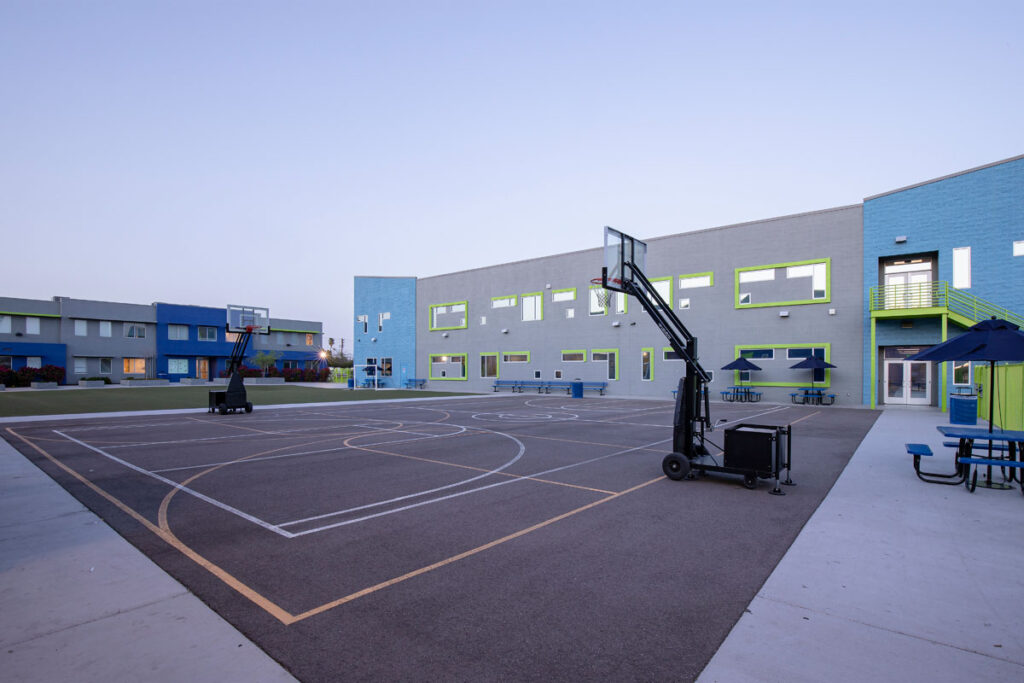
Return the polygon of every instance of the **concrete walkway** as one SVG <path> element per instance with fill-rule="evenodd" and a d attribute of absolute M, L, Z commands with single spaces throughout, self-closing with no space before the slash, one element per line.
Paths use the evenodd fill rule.
<path fill-rule="evenodd" d="M 915 478 L 905 442 L 927 443 L 937 455 L 922 467 L 934 471 L 952 471 L 952 455 L 935 426 L 948 423 L 948 416 L 934 409 L 886 409 L 836 483 L 699 678 L 702 683 L 757 681 L 918 681 L 938 682 L 1024 681 L 1024 497 L 1016 484 L 1013 490 L 978 489 L 973 495 L 962 486 L 929 485 Z"/>
<path fill-rule="evenodd" d="M 928 443 L 937 454 L 930 469 L 951 469 L 952 457 L 934 426 L 948 422 L 948 416 L 934 409 L 886 409 L 830 492 L 698 680 L 703 681 L 1024 681 L 1024 499 L 1019 490 L 967 492 L 963 487 L 929 485 L 917 479 L 902 444 L 909 441 Z M 293 678 L 258 648 L 92 514 L 4 441 L 0 441 L 0 666 L 4 679 L 28 682 L 145 680 L 153 682 L 190 680 L 289 681 Z"/>

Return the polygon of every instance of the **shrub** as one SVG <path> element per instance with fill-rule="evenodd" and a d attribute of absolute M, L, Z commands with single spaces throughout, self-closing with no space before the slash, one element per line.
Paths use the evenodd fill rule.
<path fill-rule="evenodd" d="M 296 368 L 286 368 L 282 370 L 282 374 L 286 382 L 297 382 L 302 380 L 303 370 Z"/>
<path fill-rule="evenodd" d="M 16 376 L 9 366 L 4 365 L 0 365 L 0 384 L 2 384 L 11 387 L 17 386 L 16 381 Z"/>
<path fill-rule="evenodd" d="M 55 382 L 59 384 L 63 384 L 65 380 L 65 370 L 63 367 L 49 364 L 37 369 L 36 381 Z"/>

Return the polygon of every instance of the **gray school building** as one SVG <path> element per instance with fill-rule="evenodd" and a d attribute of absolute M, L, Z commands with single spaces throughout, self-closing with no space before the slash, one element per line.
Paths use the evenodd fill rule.
<path fill-rule="evenodd" d="M 1019 156 L 871 197 L 855 205 L 653 238 L 633 226 L 613 226 L 647 242 L 646 274 L 698 342 L 699 363 L 712 374 L 711 398 L 741 382 L 756 387 L 766 401 L 788 402 L 791 393 L 812 383 L 835 395 L 837 405 L 923 404 L 945 406 L 948 392 L 974 384 L 971 364 L 913 362 L 906 358 L 993 315 L 1024 324 L 1024 158 Z M 356 381 L 371 377 L 384 386 L 404 386 L 417 378 L 433 389 L 491 392 L 498 380 L 576 380 L 607 383 L 606 395 L 669 398 L 685 368 L 638 301 L 617 293 L 603 306 L 590 279 L 600 276 L 603 258 L 601 225 L 594 228 L 595 248 L 431 277 L 357 277 L 354 284 Z M 791 366 L 813 354 L 836 366 L 833 370 L 793 370 Z M 745 373 L 719 369 L 742 355 L 762 369 Z"/>

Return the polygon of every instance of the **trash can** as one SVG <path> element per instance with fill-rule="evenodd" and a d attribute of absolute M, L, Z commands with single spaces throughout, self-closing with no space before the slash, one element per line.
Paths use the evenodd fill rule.
<path fill-rule="evenodd" d="M 583 381 L 572 381 L 571 384 L 571 398 L 583 398 Z"/>
<path fill-rule="evenodd" d="M 976 425 L 978 414 L 978 401 L 977 396 L 970 396 L 958 394 L 951 394 L 949 398 L 949 418 L 951 424 L 970 425 Z"/>
<path fill-rule="evenodd" d="M 354 388 L 354 378 L 349 377 L 347 381 L 347 386 L 350 390 Z"/>

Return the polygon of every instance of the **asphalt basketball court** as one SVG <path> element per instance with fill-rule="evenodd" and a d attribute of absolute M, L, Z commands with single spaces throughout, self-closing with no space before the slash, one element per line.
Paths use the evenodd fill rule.
<path fill-rule="evenodd" d="M 264 409 L 246 415 L 178 414 L 22 423 L 2 430 L 7 440 L 142 551 L 302 680 L 437 679 L 507 680 L 608 678 L 690 680 L 698 675 L 827 492 L 878 415 L 874 411 L 830 407 L 713 403 L 712 417 L 729 423 L 792 424 L 793 481 L 785 496 L 771 496 L 767 480 L 748 491 L 738 475 L 713 475 L 694 481 L 669 481 L 660 466 L 671 442 L 673 402 L 527 395 Z M 710 441 L 722 445 L 723 433 L 716 430 Z"/>

